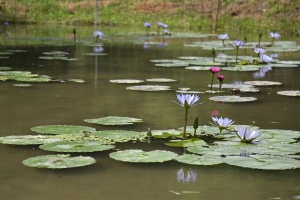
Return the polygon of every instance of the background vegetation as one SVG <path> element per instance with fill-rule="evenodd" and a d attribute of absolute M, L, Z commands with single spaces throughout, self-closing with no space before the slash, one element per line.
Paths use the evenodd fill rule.
<path fill-rule="evenodd" d="M 257 31 L 262 29 L 275 30 L 282 32 L 284 31 L 296 35 L 300 35 L 300 0 L 58 0 L 0 0 L 0 20 L 2 24 L 5 22 L 23 24 L 29 24 L 33 23 L 42 24 L 53 24 L 82 25 L 95 24 L 97 20 L 96 15 L 96 10 L 98 10 L 98 22 L 101 26 L 142 26 L 143 22 L 148 21 L 153 24 L 159 21 L 167 24 L 172 28 L 192 29 L 199 30 L 205 29 L 210 30 L 224 30 L 233 29 L 239 31 Z M 98 2 L 98 9 L 95 2 Z"/>

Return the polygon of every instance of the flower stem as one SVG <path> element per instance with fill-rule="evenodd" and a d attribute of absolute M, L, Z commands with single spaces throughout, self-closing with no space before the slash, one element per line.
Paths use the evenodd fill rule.
<path fill-rule="evenodd" d="M 224 47 L 225 45 L 224 40 L 222 40 L 223 44 Z"/>
<path fill-rule="evenodd" d="M 222 83 L 222 81 L 220 81 L 219 84 L 219 91 L 221 91 Z"/>
<path fill-rule="evenodd" d="M 185 117 L 185 121 L 183 135 L 183 139 L 186 139 L 186 130 L 187 122 L 188 108 L 186 108 Z"/>
<path fill-rule="evenodd" d="M 236 62 L 237 64 L 238 51 L 239 48 L 237 46 L 236 53 Z"/>
<path fill-rule="evenodd" d="M 212 86 L 214 77 L 214 72 L 212 75 L 211 85 L 210 90 L 212 90 Z"/>

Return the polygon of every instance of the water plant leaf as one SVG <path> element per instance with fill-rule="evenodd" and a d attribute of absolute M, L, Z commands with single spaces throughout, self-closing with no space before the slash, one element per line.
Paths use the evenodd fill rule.
<path fill-rule="evenodd" d="M 85 81 L 81 79 L 68 79 L 68 81 L 73 82 L 80 83 L 84 83 Z"/>
<path fill-rule="evenodd" d="M 223 83 L 222 85 L 222 89 L 241 89 L 252 88 L 255 86 L 249 85 L 248 85 L 240 83 L 239 84 L 233 83 Z M 219 86 L 219 84 L 213 84 L 212 87 L 214 88 L 218 88 Z M 210 87 L 210 85 L 207 86 Z"/>
<path fill-rule="evenodd" d="M 150 79 L 146 79 L 146 81 L 151 82 L 176 82 L 177 80 L 165 78 L 152 78 Z"/>
<path fill-rule="evenodd" d="M 219 102 L 245 102 L 254 101 L 258 99 L 254 97 L 248 97 L 232 96 L 213 96 L 215 97 L 210 97 L 209 100 L 211 100 Z"/>
<path fill-rule="evenodd" d="M 298 90 L 288 90 L 286 91 L 278 91 L 277 94 L 287 96 L 300 96 L 300 91 Z"/>
<path fill-rule="evenodd" d="M 108 54 L 104 53 L 85 53 L 82 55 L 89 56 L 105 56 Z"/>
<path fill-rule="evenodd" d="M 94 119 L 84 119 L 85 122 L 92 123 L 100 124 L 105 125 L 131 125 L 131 124 L 143 122 L 142 119 L 129 117 L 125 117 L 111 116 L 107 116 L 109 117 L 105 117 Z"/>
<path fill-rule="evenodd" d="M 50 52 L 43 52 L 43 54 L 47 55 L 60 56 L 64 56 L 70 54 L 68 52 L 60 51 L 52 51 Z"/>
<path fill-rule="evenodd" d="M 102 143 L 98 142 L 77 141 L 59 141 L 61 142 L 56 142 L 39 146 L 39 148 L 47 151 L 64 152 L 92 152 L 108 150 L 115 148 L 115 146 L 113 145 L 103 145 Z"/>
<path fill-rule="evenodd" d="M 246 82 L 242 82 L 247 85 L 258 86 L 270 86 L 279 85 L 283 84 L 279 82 L 267 81 L 244 81 Z"/>
<path fill-rule="evenodd" d="M 141 85 L 139 86 L 133 86 L 125 88 L 128 90 L 145 91 L 165 91 L 170 90 L 170 86 L 166 86 L 154 85 Z"/>
<path fill-rule="evenodd" d="M 260 70 L 261 66 L 255 65 L 243 65 L 241 66 L 227 67 L 223 67 L 222 70 L 229 71 L 256 71 Z"/>
<path fill-rule="evenodd" d="M 117 79 L 113 80 L 110 80 L 110 82 L 115 83 L 126 83 L 126 84 L 141 83 L 145 81 L 143 80 L 129 79 Z"/>
<path fill-rule="evenodd" d="M 178 137 L 182 138 L 183 134 L 182 131 L 173 129 L 168 129 L 170 130 L 151 130 L 152 136 L 155 138 L 165 138 L 174 137 L 174 138 Z"/>
<path fill-rule="evenodd" d="M 100 137 L 110 138 L 114 139 L 118 139 L 120 140 L 119 142 L 129 141 L 130 140 L 134 140 L 140 136 L 145 135 L 147 134 L 143 132 L 130 131 L 122 130 L 105 130 L 101 131 L 96 131 L 91 134 Z M 122 141 L 123 139 L 124 141 Z"/>
<path fill-rule="evenodd" d="M 62 134 L 70 134 L 88 132 L 93 132 L 97 129 L 91 127 L 72 125 L 42 125 L 44 126 L 40 126 L 32 127 L 31 130 L 38 133 L 45 134 L 55 134 L 53 135 Z"/>
<path fill-rule="evenodd" d="M 176 147 L 182 147 L 199 146 L 203 146 L 207 145 L 207 143 L 201 139 L 197 138 L 189 138 L 191 139 L 183 140 L 172 140 L 166 143 L 163 143 L 167 146 Z"/>
<path fill-rule="evenodd" d="M 8 136 L 0 137 L 0 143 L 4 144 L 19 145 L 36 145 L 60 141 L 62 140 L 53 136 L 43 135 L 17 135 L 15 136 Z"/>
<path fill-rule="evenodd" d="M 194 165 L 215 165 L 223 163 L 222 158 L 223 157 L 210 155 L 205 155 L 201 156 L 193 154 L 186 154 L 176 157 L 176 159 L 177 161 L 182 163 Z"/>
<path fill-rule="evenodd" d="M 233 146 L 223 146 L 219 145 L 221 146 L 208 146 L 202 147 L 204 146 L 198 146 L 188 147 L 187 150 L 188 151 L 192 153 L 204 155 L 220 155 L 218 156 L 224 155 L 228 156 L 229 155 L 239 155 L 241 154 L 241 150 Z"/>
<path fill-rule="evenodd" d="M 7 50 L 5 51 L 16 53 L 23 52 L 27 52 L 27 50 Z"/>
<path fill-rule="evenodd" d="M 70 168 L 79 167 L 90 165 L 96 163 L 96 161 L 94 158 L 86 156 L 70 157 L 70 155 L 63 154 L 65 155 L 50 155 L 38 156 L 29 158 L 22 161 L 23 164 L 29 167 L 43 168 L 56 169 Z"/>
<path fill-rule="evenodd" d="M 205 92 L 190 90 L 176 90 L 176 93 L 193 94 L 204 94 Z"/>
<path fill-rule="evenodd" d="M 190 64 L 189 63 L 183 62 L 178 62 L 176 63 L 163 63 L 155 64 L 155 66 L 162 67 L 186 67 Z"/>
<path fill-rule="evenodd" d="M 20 77 L 18 78 L 19 77 L 15 78 L 16 81 L 25 82 L 48 82 L 52 80 L 48 78 L 36 77 Z"/>
<path fill-rule="evenodd" d="M 126 162 L 143 163 L 163 162 L 168 161 L 175 159 L 175 158 L 179 155 L 173 152 L 161 150 L 148 151 L 148 152 L 142 150 L 138 150 L 136 149 L 134 150 L 127 150 L 110 153 L 109 156 L 113 159 L 120 161 Z"/>
<path fill-rule="evenodd" d="M 207 71 L 211 68 L 207 66 L 191 66 L 189 67 L 185 67 L 185 69 L 190 70 L 194 70 L 201 71 L 199 70 L 203 71 Z"/>
<path fill-rule="evenodd" d="M 271 67 L 275 67 L 286 68 L 299 67 L 297 64 L 291 64 L 277 63 L 270 63 L 269 66 Z"/>
<path fill-rule="evenodd" d="M 238 156 L 228 156 L 222 160 L 224 161 L 222 162 L 228 163 L 226 164 L 247 168 L 257 169 L 270 170 L 282 170 L 300 168 L 300 161 L 298 161 L 298 160 L 280 156 L 268 155 L 251 155 L 246 157 Z"/>
<path fill-rule="evenodd" d="M 29 87 L 33 85 L 29 84 L 13 84 L 13 86 L 20 87 Z"/>
<path fill-rule="evenodd" d="M 11 69 L 13 68 L 9 67 L 0 67 L 0 71 L 12 70 Z"/>

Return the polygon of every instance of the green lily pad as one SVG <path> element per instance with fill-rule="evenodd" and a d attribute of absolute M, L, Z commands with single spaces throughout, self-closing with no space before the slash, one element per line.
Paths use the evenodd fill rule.
<path fill-rule="evenodd" d="M 29 167 L 43 168 L 56 169 L 70 168 L 79 167 L 90 165 L 96 163 L 96 161 L 94 158 L 86 156 L 70 157 L 70 155 L 46 155 L 42 156 L 32 157 L 22 161 L 23 164 Z"/>
<path fill-rule="evenodd" d="M 286 68 L 299 67 L 297 64 L 292 64 L 278 63 L 270 63 L 269 66 L 271 67 L 275 67 Z"/>
<path fill-rule="evenodd" d="M 187 150 L 188 151 L 192 153 L 194 153 L 204 155 L 220 155 L 218 156 L 224 155 L 228 156 L 229 155 L 239 155 L 241 154 L 241 150 L 235 147 L 229 146 L 211 146 L 207 147 L 199 146 L 194 146 L 192 147 L 188 147 Z"/>
<path fill-rule="evenodd" d="M 179 137 L 177 138 L 182 138 L 183 134 L 182 131 L 173 129 L 169 129 L 171 130 L 151 130 L 152 136 L 155 138 L 164 138 L 175 137 L 173 138 Z"/>
<path fill-rule="evenodd" d="M 82 55 L 89 56 L 105 56 L 108 54 L 104 53 L 85 53 Z"/>
<path fill-rule="evenodd" d="M 70 134 L 86 132 L 93 132 L 97 129 L 93 128 L 84 126 L 68 125 L 43 125 L 45 126 L 40 126 L 32 127 L 31 130 L 38 133 L 45 134 L 55 134 L 53 135 L 62 134 Z"/>
<path fill-rule="evenodd" d="M 190 90 L 176 90 L 176 93 L 191 94 L 204 94 L 205 92 Z"/>
<path fill-rule="evenodd" d="M 110 157 L 116 160 L 125 162 L 144 163 L 162 162 L 169 161 L 175 159 L 178 155 L 175 153 L 168 151 L 161 150 L 157 150 L 146 152 L 142 150 L 123 150 L 125 151 L 120 151 L 112 153 L 109 154 Z"/>
<path fill-rule="evenodd" d="M 40 56 L 39 59 L 53 60 L 58 60 L 65 59 L 65 57 L 63 56 Z"/>
<path fill-rule="evenodd" d="M 248 97 L 232 96 L 213 96 L 215 97 L 210 97 L 209 100 L 211 100 L 219 102 L 245 102 L 254 101 L 258 99 L 254 97 Z"/>
<path fill-rule="evenodd" d="M 243 84 L 227 83 L 223 83 L 222 85 L 222 89 L 235 89 L 246 90 L 250 88 L 254 88 L 254 86 L 250 85 Z M 215 88 L 219 88 L 219 84 L 213 84 L 212 87 Z M 207 86 L 210 87 L 210 85 Z"/>
<path fill-rule="evenodd" d="M 48 78 L 34 77 L 21 77 L 19 78 L 15 78 L 16 81 L 25 82 L 48 82 L 52 80 Z"/>
<path fill-rule="evenodd" d="M 295 60 L 291 60 L 289 61 L 279 61 L 276 63 L 281 64 L 289 64 L 296 65 L 300 65 L 300 61 Z"/>
<path fill-rule="evenodd" d="M 18 135 L 16 136 L 8 136 L 0 137 L 0 143 L 4 144 L 19 145 L 36 145 L 60 141 L 62 140 L 53 136 L 41 135 Z"/>
<path fill-rule="evenodd" d="M 194 165 L 215 165 L 223 163 L 222 159 L 223 158 L 219 156 L 207 155 L 201 156 L 193 154 L 186 154 L 176 157 L 176 159 L 177 161 L 182 163 Z"/>
<path fill-rule="evenodd" d="M 84 83 L 85 81 L 81 79 L 68 79 L 68 81 L 79 83 Z"/>
<path fill-rule="evenodd" d="M 192 66 L 190 67 L 185 67 L 185 69 L 190 70 L 205 71 L 211 70 L 210 69 L 210 67 L 204 66 Z"/>
<path fill-rule="evenodd" d="M 151 82 L 176 82 L 177 80 L 165 78 L 153 78 L 151 79 L 146 79 L 146 81 Z"/>
<path fill-rule="evenodd" d="M 175 63 L 163 63 L 155 64 L 155 66 L 162 67 L 187 67 L 189 64 L 190 63 L 182 62 L 181 63 L 179 62 Z"/>
<path fill-rule="evenodd" d="M 0 55 L 11 55 L 15 53 L 9 52 L 0 52 Z"/>
<path fill-rule="evenodd" d="M 115 148 L 115 146 L 113 145 L 104 145 L 98 142 L 85 142 L 75 141 L 62 141 L 60 142 L 56 142 L 39 146 L 39 148 L 47 151 L 64 152 L 92 152 L 108 150 Z"/>
<path fill-rule="evenodd" d="M 167 143 L 163 143 L 167 146 L 176 147 L 182 147 L 199 146 L 203 146 L 207 145 L 206 142 L 201 139 L 197 138 L 190 138 L 192 139 L 182 140 L 171 140 L 171 141 Z"/>
<path fill-rule="evenodd" d="M 227 67 L 223 67 L 222 70 L 227 71 L 256 71 L 260 70 L 261 66 L 255 65 L 243 65 L 241 66 Z"/>
<path fill-rule="evenodd" d="M 16 53 L 23 52 L 27 52 L 27 50 L 7 50 L 5 51 Z"/>
<path fill-rule="evenodd" d="M 158 59 L 154 60 L 150 60 L 150 62 L 159 63 L 174 63 L 183 62 L 183 61 L 176 59 Z"/>
<path fill-rule="evenodd" d="M 218 127 L 214 126 L 210 126 L 205 125 L 201 126 L 198 126 L 197 130 L 196 131 L 196 135 L 202 136 L 204 135 L 208 135 L 206 136 L 210 135 L 210 136 L 218 134 L 220 132 Z M 194 129 L 193 126 L 187 126 L 186 128 L 186 132 L 190 134 L 193 134 L 194 133 Z M 180 127 L 179 130 L 183 131 L 183 127 Z M 226 130 L 222 131 L 225 132 L 225 131 Z"/>
<path fill-rule="evenodd" d="M 141 83 L 145 81 L 142 80 L 128 79 L 117 79 L 113 80 L 110 80 L 110 82 L 115 83 L 124 83 L 128 84 Z"/>
<path fill-rule="evenodd" d="M 7 67 L 0 67 L 0 71 L 12 70 L 11 69 L 13 68 Z"/>
<path fill-rule="evenodd" d="M 13 84 L 13 86 L 20 87 L 29 87 L 33 85 L 29 84 Z"/>
<path fill-rule="evenodd" d="M 293 169 L 300 168 L 300 161 L 298 161 L 298 160 L 280 156 L 268 155 L 250 155 L 249 157 L 235 156 L 229 156 L 223 159 L 223 162 L 228 163 L 226 164 L 247 168 L 257 169 L 270 170 L 280 170 Z"/>
<path fill-rule="evenodd" d="M 286 91 L 278 91 L 277 94 L 287 96 L 300 96 L 300 91 L 298 90 L 288 90 Z"/>
<path fill-rule="evenodd" d="M 109 117 L 105 117 L 96 119 L 85 119 L 84 121 L 89 123 L 93 123 L 105 125 L 131 125 L 131 124 L 143 122 L 142 119 L 135 118 L 129 117 L 125 117 L 111 116 L 107 116 Z"/>
<path fill-rule="evenodd" d="M 120 140 L 120 142 L 124 142 L 122 140 L 128 141 L 137 138 L 138 136 L 145 135 L 147 134 L 143 132 L 130 131 L 120 130 L 106 130 L 102 131 L 96 131 L 91 134 L 100 137 L 102 137 L 116 139 Z"/>
<path fill-rule="evenodd" d="M 139 86 L 133 86 L 125 88 L 128 90 L 145 91 L 165 91 L 170 90 L 170 86 L 166 86 L 152 85 L 141 85 Z"/>
<path fill-rule="evenodd" d="M 244 81 L 246 82 L 242 82 L 247 85 L 258 86 L 270 86 L 279 85 L 283 84 L 279 82 L 267 81 Z"/>

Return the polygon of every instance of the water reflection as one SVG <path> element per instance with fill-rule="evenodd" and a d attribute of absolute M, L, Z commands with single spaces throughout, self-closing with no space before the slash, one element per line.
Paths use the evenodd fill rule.
<path fill-rule="evenodd" d="M 261 68 L 258 72 L 253 73 L 253 78 L 255 79 L 259 79 L 264 78 L 267 72 L 272 70 L 272 67 L 268 66 L 266 67 Z"/>
<path fill-rule="evenodd" d="M 189 184 L 190 182 L 195 183 L 196 183 L 197 179 L 197 171 L 196 173 L 193 169 L 189 168 L 187 171 L 185 168 L 182 168 L 177 171 L 177 177 L 176 177 L 178 182 L 181 182 L 185 184 Z"/>

